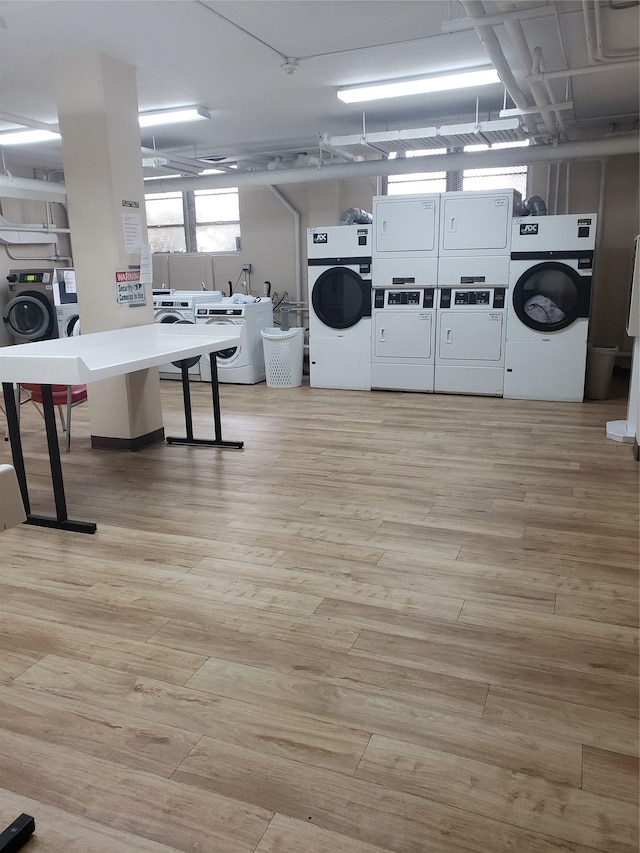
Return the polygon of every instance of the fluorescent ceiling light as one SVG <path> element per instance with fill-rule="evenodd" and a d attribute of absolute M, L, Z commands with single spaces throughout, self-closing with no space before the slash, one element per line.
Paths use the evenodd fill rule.
<path fill-rule="evenodd" d="M 211 118 L 210 112 L 206 108 L 198 106 L 192 107 L 152 111 L 139 114 L 139 124 L 141 128 L 201 120 Z"/>
<path fill-rule="evenodd" d="M 48 130 L 37 130 L 12 131 L 0 133 L 0 146 L 11 145 L 17 145 L 33 143 L 44 141 L 50 141 L 56 139 L 60 139 L 60 134 Z"/>
<path fill-rule="evenodd" d="M 357 87 L 346 87 L 338 90 L 337 95 L 339 99 L 346 103 L 350 103 L 451 90 L 463 88 L 467 88 L 501 82 L 497 72 L 492 68 L 445 75 L 416 78 L 365 85 Z"/>

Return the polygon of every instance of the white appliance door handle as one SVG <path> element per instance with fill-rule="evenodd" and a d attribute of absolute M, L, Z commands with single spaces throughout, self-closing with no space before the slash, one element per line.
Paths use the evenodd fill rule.
<path fill-rule="evenodd" d="M 446 343 L 452 343 L 452 329 L 447 329 L 446 332 Z"/>
<path fill-rule="evenodd" d="M 386 331 L 383 327 L 380 331 L 380 340 L 381 342 L 385 342 L 386 341 L 385 336 L 385 331 Z"/>
<path fill-rule="evenodd" d="M 382 222 L 381 233 L 385 235 L 387 234 L 387 220 L 383 220 Z"/>
<path fill-rule="evenodd" d="M 456 218 L 451 216 L 449 230 L 451 232 L 455 232 L 457 229 L 457 225 Z"/>

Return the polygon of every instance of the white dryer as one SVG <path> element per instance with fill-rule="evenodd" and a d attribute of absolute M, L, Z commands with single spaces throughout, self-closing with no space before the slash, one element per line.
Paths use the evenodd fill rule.
<path fill-rule="evenodd" d="M 513 223 L 509 288 L 504 396 L 508 398 L 579 402 L 583 400 L 586 364 L 587 342 L 597 218 L 595 213 L 585 214 L 516 218 Z"/>
<path fill-rule="evenodd" d="M 438 240 L 440 217 L 440 194 L 413 194 L 415 195 L 378 196 L 373 198 L 373 286 L 381 288 L 398 287 L 404 289 L 436 285 L 438 261 Z"/>
<path fill-rule="evenodd" d="M 77 336 L 81 334 L 79 311 L 77 303 L 71 303 L 57 306 L 56 312 L 58 332 L 60 338 L 68 338 Z"/>
<path fill-rule="evenodd" d="M 347 225 L 308 229 L 309 359 L 311 387 L 363 390 L 371 390 L 371 264 L 372 258 L 371 237 L 372 225 Z"/>
<path fill-rule="evenodd" d="M 392 289 L 375 289 L 372 313 L 372 352 L 371 385 L 375 389 L 434 392 L 434 341 L 436 322 L 435 287 L 406 290 Z"/>
<path fill-rule="evenodd" d="M 470 191 L 445 193 L 441 197 L 441 207 L 438 268 L 438 287 L 498 285 L 505 286 L 508 280 L 513 219 L 521 204 L 521 196 L 516 190 L 506 189 L 497 191 Z"/>
<path fill-rule="evenodd" d="M 506 314 L 506 287 L 444 287 L 438 291 L 438 305 L 435 355 L 434 388 L 436 392 L 494 396 L 502 396 L 504 385 Z"/>
<path fill-rule="evenodd" d="M 240 336 L 237 346 L 218 351 L 216 355 L 219 382 L 242 384 L 254 384 L 265 380 L 266 376 L 263 345 L 260 330 L 273 326 L 273 307 L 271 299 L 262 296 L 258 301 L 247 303 L 236 303 L 228 298 L 197 304 L 195 308 L 196 324 L 232 325 L 240 328 Z M 211 365 L 208 357 L 202 357 L 200 364 L 201 381 L 211 382 Z"/>

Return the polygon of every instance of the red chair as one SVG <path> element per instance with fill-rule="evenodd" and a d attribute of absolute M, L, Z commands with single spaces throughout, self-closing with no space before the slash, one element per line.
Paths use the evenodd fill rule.
<path fill-rule="evenodd" d="M 66 452 L 70 452 L 71 431 L 71 409 L 87 400 L 87 390 L 86 385 L 76 385 L 70 386 L 53 384 L 52 388 L 53 404 L 57 406 L 63 431 L 66 431 Z M 29 393 L 29 398 L 23 402 L 30 402 L 43 405 L 41 385 L 33 383 L 20 383 L 20 387 Z M 66 425 L 63 411 L 63 406 L 66 406 Z M 44 417 L 43 413 L 38 408 L 39 413 Z"/>

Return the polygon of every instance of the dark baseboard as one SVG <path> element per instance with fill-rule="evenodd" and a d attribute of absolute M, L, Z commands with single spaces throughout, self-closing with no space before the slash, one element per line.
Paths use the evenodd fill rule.
<path fill-rule="evenodd" d="M 164 427 L 152 432 L 131 439 L 106 437 L 102 436 L 91 436 L 91 445 L 92 449 L 124 451 L 134 452 L 148 447 L 164 441 L 165 436 Z"/>

